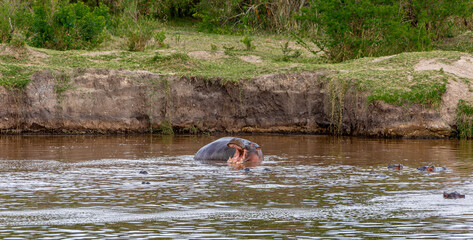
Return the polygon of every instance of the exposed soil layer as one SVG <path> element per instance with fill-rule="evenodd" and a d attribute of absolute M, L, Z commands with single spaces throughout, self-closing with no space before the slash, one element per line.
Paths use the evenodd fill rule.
<path fill-rule="evenodd" d="M 27 132 L 54 133 L 139 133 L 159 131 L 172 126 L 175 132 L 226 132 L 327 133 L 334 132 L 352 135 L 395 137 L 453 137 L 455 130 L 454 122 L 456 105 L 461 96 L 471 94 L 462 83 L 448 84 L 441 109 L 430 109 L 420 105 L 404 106 L 393 106 L 378 100 L 368 104 L 366 95 L 349 88 L 343 98 L 331 96 L 328 90 L 328 84 L 324 77 L 330 72 L 326 71 L 268 75 L 242 81 L 238 83 L 226 82 L 221 79 L 204 79 L 192 77 L 164 76 L 148 72 L 138 71 L 99 69 L 76 69 L 69 72 L 52 72 L 48 70 L 36 73 L 32 76 L 32 80 L 24 90 L 9 90 L 0 86 L 0 129 L 2 133 L 23 133 Z M 336 105 L 334 101 L 344 103 Z"/>

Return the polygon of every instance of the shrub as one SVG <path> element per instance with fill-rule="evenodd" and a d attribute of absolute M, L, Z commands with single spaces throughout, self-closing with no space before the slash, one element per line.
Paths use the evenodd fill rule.
<path fill-rule="evenodd" d="M 14 39 L 15 39 L 15 34 L 19 36 L 26 24 L 27 2 L 18 0 L 2 0 L 0 3 L 0 43 L 7 43 Z M 14 40 L 14 41 L 18 40 L 18 37 Z"/>
<path fill-rule="evenodd" d="M 464 15 L 471 10 L 471 4 L 469 0 L 452 1 L 444 0 L 437 1 L 417 0 L 410 1 L 398 0 L 348 0 L 344 1 L 332 0 L 315 0 L 311 7 L 305 9 L 302 18 L 315 23 L 323 29 L 317 38 L 318 47 L 325 49 L 328 56 L 332 61 L 342 61 L 362 57 L 388 55 L 406 51 L 422 51 L 431 49 L 432 41 L 446 35 L 446 30 L 450 19 Z"/>
<path fill-rule="evenodd" d="M 261 29 L 269 31 L 278 32 L 297 31 L 302 29 L 304 23 L 293 16 L 299 14 L 301 7 L 305 6 L 309 6 L 311 1 L 299 0 L 288 1 L 284 0 L 255 0 L 251 1 L 233 0 L 219 1 L 221 0 L 202 0 L 196 2 L 194 17 L 201 19 L 199 26 L 201 31 L 212 32 L 216 32 L 229 31 L 225 27 L 229 28 L 246 30 L 251 29 Z"/>
<path fill-rule="evenodd" d="M 145 20 L 137 20 L 139 21 L 129 23 L 128 28 L 126 39 L 126 43 L 128 51 L 144 51 L 146 48 L 148 43 L 154 38 L 155 41 L 160 41 L 164 41 L 165 37 L 164 31 L 162 35 L 159 33 L 153 34 L 154 26 Z M 156 43 L 161 44 L 160 42 Z M 161 43 L 164 44 L 164 42 Z"/>
<path fill-rule="evenodd" d="M 281 50 L 283 54 L 283 56 L 281 60 L 285 61 L 289 61 L 289 60 L 294 58 L 298 58 L 302 53 L 299 49 L 296 49 L 296 50 L 289 47 L 289 42 L 287 41 L 283 44 L 281 44 Z"/>
<path fill-rule="evenodd" d="M 245 46 L 247 51 L 250 51 L 256 47 L 252 44 L 252 41 L 255 39 L 249 36 L 245 36 L 239 41 L 242 42 Z"/>
<path fill-rule="evenodd" d="M 136 31 L 130 31 L 127 36 L 127 47 L 129 51 L 144 51 L 146 47 L 148 41 L 150 41 L 151 37 L 152 37 L 150 32 L 143 31 L 139 30 L 134 30 Z"/>
<path fill-rule="evenodd" d="M 82 2 L 78 2 L 73 4 L 60 5 L 58 9 L 53 12 L 46 5 L 33 7 L 32 21 L 32 25 L 28 32 L 32 35 L 31 43 L 33 46 L 51 48 L 60 50 L 92 48 L 103 42 L 102 33 L 106 26 L 111 24 L 111 19 L 106 6 L 102 5 L 91 11 L 89 7 Z"/>
<path fill-rule="evenodd" d="M 317 0 L 317 3 L 310 10 L 306 10 L 306 17 L 311 20 L 316 22 L 323 30 L 323 35 L 319 36 L 320 40 L 316 41 L 321 49 L 325 49 L 329 59 L 333 61 L 342 61 L 362 57 L 397 53 L 403 50 L 426 50 L 430 45 L 430 40 L 426 31 L 422 28 L 416 29 L 411 28 L 408 23 L 402 21 L 402 15 L 398 14 L 399 10 L 397 6 L 390 4 L 378 3 L 374 0 L 362 0 L 360 1 L 350 0 L 342 2 L 335 0 L 321 1 L 323 0 Z"/>
<path fill-rule="evenodd" d="M 472 138 L 473 136 L 473 107 L 467 101 L 463 100 L 459 100 L 458 104 L 457 105 L 456 123 L 457 133 L 460 138 Z"/>
<path fill-rule="evenodd" d="M 166 38 L 165 32 L 164 31 L 160 31 L 154 34 L 154 39 L 157 46 L 158 47 L 167 47 L 167 46 L 164 42 Z"/>
<path fill-rule="evenodd" d="M 401 1 L 401 9 L 405 13 L 404 20 L 408 21 L 413 27 L 422 27 L 431 33 L 432 38 L 436 40 L 442 38 L 449 37 L 453 37 L 454 28 L 458 25 L 455 21 L 460 18 L 463 19 L 471 17 L 473 6 L 471 0 L 458 0 L 454 1 L 450 0 L 440 0 L 436 1 L 420 0 L 413 0 L 409 1 Z"/>

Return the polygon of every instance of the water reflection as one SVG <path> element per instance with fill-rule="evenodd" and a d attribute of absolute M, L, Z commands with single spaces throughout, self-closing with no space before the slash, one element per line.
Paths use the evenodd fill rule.
<path fill-rule="evenodd" d="M 473 218 L 473 203 L 469 198 L 472 191 L 473 147 L 471 141 L 439 140 L 386 140 L 355 138 L 337 138 L 322 136 L 243 136 L 262 146 L 266 159 L 259 165 L 233 168 L 224 162 L 202 162 L 193 160 L 193 155 L 199 148 L 221 136 L 178 136 L 170 137 L 137 135 L 133 136 L 0 136 L 0 237 L 39 238 L 163 238 L 209 239 L 216 238 L 234 239 L 249 238 L 356 238 L 472 238 Z M 428 165 L 445 166 L 448 171 L 436 172 L 420 172 L 415 168 Z M 465 199 L 443 199 L 442 191 L 458 191 L 467 195 Z M 388 164 L 404 164 L 403 170 L 388 170 Z M 149 174 L 140 174 L 144 169 Z"/>

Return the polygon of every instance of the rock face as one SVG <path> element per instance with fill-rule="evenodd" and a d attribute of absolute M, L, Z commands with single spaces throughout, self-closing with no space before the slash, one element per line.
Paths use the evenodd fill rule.
<path fill-rule="evenodd" d="M 452 135 L 456 102 L 447 88 L 445 96 L 453 106 L 442 106 L 442 109 L 427 109 L 420 105 L 413 105 L 408 108 L 390 105 L 378 100 L 367 105 L 366 96 L 349 89 L 343 97 L 335 95 L 329 91 L 328 82 L 323 79 L 327 71 L 268 75 L 237 83 L 228 82 L 223 83 L 221 79 L 205 79 L 190 77 L 162 76 L 148 72 L 100 69 L 77 69 L 70 72 L 51 72 L 46 70 L 33 75 L 32 80 L 24 90 L 8 90 L 0 86 L 0 129 L 2 133 L 40 132 L 55 133 L 116 133 L 129 132 L 144 133 L 172 126 L 175 131 L 188 132 L 202 131 L 217 132 L 272 132 L 295 133 L 326 133 L 335 132 L 353 135 L 396 137 L 447 137 Z"/>

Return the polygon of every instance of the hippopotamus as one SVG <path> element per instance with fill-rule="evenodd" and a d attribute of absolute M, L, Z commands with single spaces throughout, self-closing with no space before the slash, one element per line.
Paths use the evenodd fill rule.
<path fill-rule="evenodd" d="M 424 166 L 417 168 L 420 172 L 421 171 L 433 172 L 440 171 L 445 171 L 446 169 L 446 167 L 442 167 L 428 166 Z"/>
<path fill-rule="evenodd" d="M 194 159 L 197 160 L 217 160 L 226 161 L 230 163 L 259 162 L 263 161 L 263 154 L 260 146 L 255 143 L 245 139 L 233 137 L 223 137 L 212 142 L 204 146 L 195 154 Z"/>
<path fill-rule="evenodd" d="M 402 170 L 403 169 L 403 165 L 401 164 L 389 164 L 387 168 L 390 169 L 398 170 Z"/>
<path fill-rule="evenodd" d="M 461 194 L 456 191 L 455 192 L 447 193 L 449 192 L 444 192 L 443 194 L 444 198 L 448 199 L 452 199 L 465 198 L 465 195 L 463 194 Z"/>

